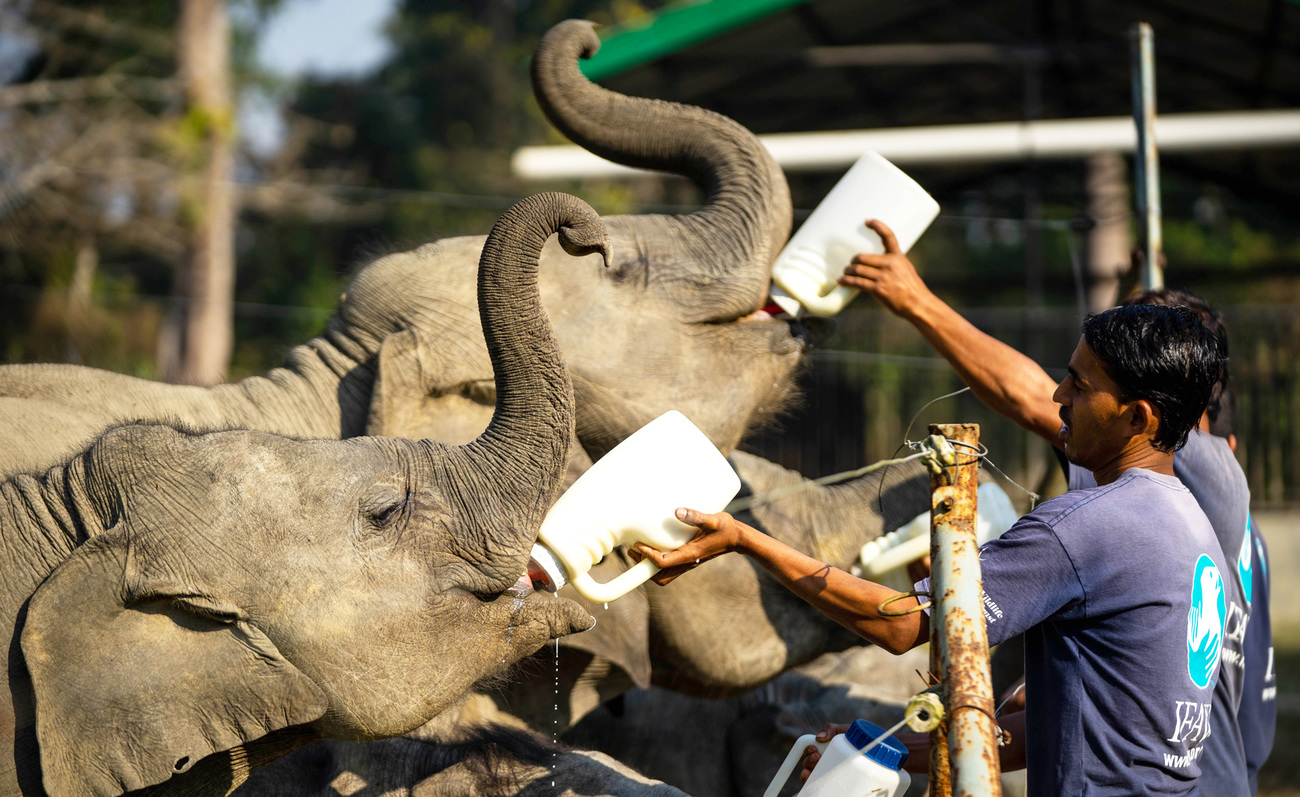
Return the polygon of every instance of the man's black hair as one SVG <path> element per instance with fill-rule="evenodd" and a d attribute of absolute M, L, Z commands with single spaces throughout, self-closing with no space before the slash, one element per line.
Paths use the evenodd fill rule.
<path fill-rule="evenodd" d="M 1234 434 L 1236 407 L 1235 393 L 1230 386 L 1225 386 L 1220 394 L 1218 403 L 1217 412 L 1210 413 L 1210 421 L 1209 430 L 1210 434 L 1227 439 Z"/>
<path fill-rule="evenodd" d="M 1084 341 L 1119 387 L 1125 401 L 1146 400 L 1159 410 L 1162 419 L 1152 445 L 1160 451 L 1175 451 L 1184 445 L 1191 430 L 1196 427 L 1225 368 L 1225 359 L 1219 338 L 1208 330 L 1196 312 L 1182 306 L 1126 305 L 1089 316 L 1083 326 Z"/>
<path fill-rule="evenodd" d="M 1225 361 L 1229 358 L 1228 336 L 1222 315 L 1206 301 L 1194 293 L 1178 289 L 1162 288 L 1138 293 L 1124 302 L 1124 305 L 1184 306 L 1196 313 L 1209 331 L 1218 338 Z M 1229 373 L 1225 366 L 1222 376 L 1213 389 L 1205 411 L 1212 428 L 1223 425 L 1218 423 L 1220 414 L 1224 412 L 1224 395 L 1228 391 Z M 1226 427 L 1231 430 L 1233 418 L 1229 416 Z M 1210 431 L 1217 436 L 1225 437 L 1229 435 Z"/>

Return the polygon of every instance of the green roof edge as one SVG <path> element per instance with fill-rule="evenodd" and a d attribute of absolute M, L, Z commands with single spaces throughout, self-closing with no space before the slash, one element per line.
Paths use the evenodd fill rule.
<path fill-rule="evenodd" d="M 662 57 L 707 39 L 742 26 L 755 20 L 811 0 L 686 0 L 669 6 L 645 20 L 612 27 L 594 58 L 580 62 L 581 71 L 592 81 L 597 81 Z"/>

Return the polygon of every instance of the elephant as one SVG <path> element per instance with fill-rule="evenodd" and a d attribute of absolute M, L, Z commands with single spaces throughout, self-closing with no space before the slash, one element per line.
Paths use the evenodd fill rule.
<path fill-rule="evenodd" d="M 593 54 L 600 44 L 589 24 L 570 21 L 556 26 L 539 45 L 532 71 L 536 94 L 546 116 L 575 142 L 613 161 L 686 175 L 705 188 L 706 204 L 694 214 L 606 217 L 613 259 L 608 270 L 541 268 L 541 294 L 574 385 L 576 446 L 570 448 L 569 479 L 639 426 L 671 408 L 684 412 L 733 462 L 755 492 L 802 477 L 736 450 L 747 431 L 789 406 L 806 345 L 797 324 L 764 315 L 771 263 L 790 232 L 792 210 L 784 175 L 754 135 L 725 117 L 687 106 L 623 96 L 590 84 L 577 69 L 577 58 Z M 472 440 L 486 426 L 496 392 L 477 321 L 470 309 L 470 271 L 483 239 L 452 238 L 377 260 L 357 273 L 323 334 L 291 351 L 283 368 L 230 385 L 207 388 L 169 386 L 69 365 L 0 366 L 0 395 L 76 410 L 79 426 L 157 417 L 178 419 L 200 427 L 235 425 L 303 437 L 349 437 L 365 433 L 457 444 Z M 606 607 L 585 605 L 600 621 L 594 631 L 562 639 L 563 725 L 628 689 L 658 683 L 695 694 L 737 694 L 852 638 L 792 605 L 773 583 L 741 563 L 719 562 L 708 577 L 683 578 L 670 589 L 644 588 Z M 853 510 L 832 505 L 851 488 L 816 489 L 803 498 L 754 510 L 770 532 L 822 552 L 847 566 L 857 545 L 900 524 L 925 507 L 918 468 L 889 473 L 887 511 L 872 507 L 880 482 L 863 479 Z M 692 595 L 705 603 L 735 600 L 753 634 L 718 635 L 680 615 Z M 0 450 L 0 472 L 30 469 L 85 444 L 82 430 L 51 429 L 47 444 L 64 452 Z M 553 716 L 522 681 L 519 686 L 496 694 L 508 711 L 548 728 Z M 0 440 L 13 439 L 8 417 L 0 405 Z M 600 566 L 614 572 L 627 565 L 620 552 Z M 542 253 L 543 264 L 561 255 L 553 244 Z"/>
<path fill-rule="evenodd" d="M 336 797 L 341 794 L 409 795 L 413 797 L 676 797 L 687 797 L 681 790 L 646 777 L 604 753 L 576 749 L 515 724 L 481 724 L 465 718 L 474 708 L 466 706 L 461 712 L 451 708 L 419 732 L 406 737 L 373 742 L 340 742 L 329 740 L 298 749 L 256 773 L 237 793 L 242 797 Z"/>
<path fill-rule="evenodd" d="M 577 437 L 585 454 L 596 459 L 634 429 L 672 408 L 684 412 L 726 453 L 734 448 L 748 429 L 774 415 L 791 399 L 805 346 L 797 325 L 759 313 L 766 300 L 772 261 L 788 236 L 793 212 L 783 172 L 754 135 L 731 120 L 699 108 L 624 96 L 593 85 L 578 70 L 577 57 L 593 54 L 600 42 L 589 24 L 570 20 L 554 27 L 539 44 L 532 71 L 538 101 L 556 126 L 581 146 L 623 163 L 687 175 L 703 187 L 708 197 L 701 210 L 683 215 L 635 215 L 606 217 L 612 255 L 608 268 L 553 268 L 548 264 L 564 256 L 556 243 L 542 251 L 541 293 L 575 387 Z M 23 398 L 42 404 L 27 415 L 76 415 L 77 423 L 49 428 L 31 446 L 0 445 L 0 475 L 41 471 L 73 454 L 107 426 L 129 420 L 176 420 L 200 429 L 234 426 L 302 437 L 343 438 L 366 434 L 428 438 L 456 445 L 474 439 L 489 422 L 496 388 L 474 301 L 474 271 L 485 241 L 479 236 L 446 239 L 378 259 L 356 273 L 322 335 L 290 350 L 283 366 L 260 376 L 210 388 L 162 384 L 76 365 L 30 364 L 0 366 L 0 397 Z M 0 442 L 21 438 L 27 422 L 0 405 Z"/>
<path fill-rule="evenodd" d="M 539 253 L 553 230 L 571 255 L 609 257 L 609 242 L 599 217 L 579 199 L 544 193 L 513 206 L 493 228 L 484 247 L 478 281 L 480 311 L 497 389 L 493 418 L 480 436 L 462 445 L 378 437 L 307 441 L 254 430 L 213 431 L 153 423 L 124 424 L 111 429 L 61 466 L 0 481 L 0 615 L 9 631 L 0 714 L 0 795 L 114 794 L 151 787 L 156 793 L 227 794 L 258 766 L 316 738 L 363 740 L 399 735 L 426 724 L 483 679 L 495 677 L 549 640 L 588 629 L 594 621 L 577 603 L 535 593 L 525 570 L 543 516 L 561 489 L 574 426 L 572 386 L 538 296 Z"/>
<path fill-rule="evenodd" d="M 647 584 L 607 606 L 594 605 L 567 588 L 559 593 L 583 604 L 599 621 L 592 632 L 563 640 L 564 653 L 556 669 L 561 685 L 559 702 L 539 682 L 551 680 L 552 667 L 543 665 L 489 694 L 505 710 L 534 727 L 565 730 L 603 703 L 635 687 L 659 686 L 696 697 L 723 698 L 740 695 L 763 686 L 781 673 L 823 655 L 862 644 L 860 639 L 791 593 L 746 557 L 726 556 L 680 576 L 665 588 Z M 902 525 L 929 507 L 929 478 L 921 464 L 912 462 L 828 486 L 817 485 L 794 471 L 740 450 L 727 458 L 742 480 L 742 495 L 803 488 L 737 513 L 737 517 L 774 537 L 838 568 L 851 569 L 863 544 Z M 621 549 L 601 563 L 602 581 L 632 564 Z M 536 657 L 544 660 L 551 654 L 540 650 Z"/>
<path fill-rule="evenodd" d="M 451 783 L 445 794 L 495 796 L 494 786 L 478 786 L 445 769 L 453 762 L 472 771 L 490 769 L 500 776 L 493 783 L 515 783 L 519 794 L 532 794 L 536 766 L 524 756 L 496 756 L 491 745 L 499 726 L 540 730 L 582 747 L 593 748 L 677 787 L 699 794 L 752 793 L 754 781 L 741 778 L 742 762 L 757 759 L 793 741 L 792 729 L 852 714 L 884 720 L 915 690 L 917 658 L 887 656 L 880 651 L 855 649 L 846 654 L 847 670 L 822 654 L 854 648 L 861 641 L 802 602 L 741 556 L 720 558 L 662 588 L 646 586 L 602 608 L 570 595 L 599 620 L 593 630 L 564 638 L 520 662 L 509 684 L 475 690 L 461 705 L 405 738 L 363 745 L 341 743 L 305 748 L 252 778 L 237 794 L 242 797 L 300 794 L 283 783 L 311 783 L 315 772 L 328 772 L 343 785 L 362 781 L 401 794 L 442 794 L 433 784 Z M 734 452 L 729 461 L 745 481 L 743 491 L 758 494 L 802 484 L 806 490 L 758 504 L 738 517 L 845 570 L 850 567 L 862 543 L 909 520 L 929 499 L 926 471 L 914 462 L 827 487 L 813 484 L 796 473 L 744 452 Z M 565 786 L 576 793 L 638 797 L 644 793 L 642 782 L 590 764 L 590 753 L 571 751 L 561 762 Z M 665 706 L 671 719 L 689 715 L 699 749 L 685 750 L 684 729 L 655 719 L 656 706 Z M 622 555 L 612 555 L 600 564 L 603 580 L 628 566 Z M 671 738 L 664 745 L 645 742 L 647 730 Z M 813 707 L 789 718 L 794 700 Z M 723 786 L 743 783 L 744 789 L 728 792 Z"/>

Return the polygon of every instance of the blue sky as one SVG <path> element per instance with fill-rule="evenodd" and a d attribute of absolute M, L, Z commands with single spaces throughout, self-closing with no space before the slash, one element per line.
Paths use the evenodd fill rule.
<path fill-rule="evenodd" d="M 364 72 L 380 64 L 389 51 L 381 28 L 394 9 L 396 0 L 285 0 L 281 9 L 269 19 L 258 43 L 258 56 L 263 65 L 283 75 L 294 76 L 310 73 L 321 75 L 353 75 Z"/>
<path fill-rule="evenodd" d="M 390 51 L 382 27 L 394 9 L 397 0 L 285 0 L 279 11 L 267 20 L 258 40 L 257 57 L 263 66 L 285 77 L 293 78 L 308 74 L 323 76 L 349 76 L 361 74 L 380 65 Z M 280 147 L 284 133 L 284 126 L 275 100 L 258 91 L 246 92 L 240 100 L 240 133 L 254 151 L 268 155 Z"/>

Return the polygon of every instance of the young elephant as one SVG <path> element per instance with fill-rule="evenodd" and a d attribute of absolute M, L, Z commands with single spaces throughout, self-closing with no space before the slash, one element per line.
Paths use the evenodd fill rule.
<path fill-rule="evenodd" d="M 540 104 L 557 128 L 578 144 L 615 161 L 687 176 L 707 192 L 703 207 L 689 214 L 612 216 L 605 220 L 614 252 L 607 269 L 542 267 L 542 295 L 576 389 L 578 439 L 589 455 L 599 457 L 630 431 L 673 408 L 684 412 L 725 452 L 788 400 L 805 347 L 790 323 L 754 314 L 765 305 L 772 261 L 790 233 L 792 210 L 784 175 L 757 137 L 731 119 L 694 107 L 620 95 L 590 83 L 577 65 L 600 46 L 589 22 L 569 21 L 556 26 L 537 47 L 533 81 Z M 421 427 L 420 437 L 461 444 L 480 434 L 491 416 L 495 386 L 474 303 L 475 270 L 485 239 L 475 236 L 446 239 L 377 260 L 356 274 L 323 334 L 291 350 L 281 368 L 231 384 L 207 388 L 163 384 L 70 364 L 0 365 L 0 397 L 28 399 L 40 405 L 26 413 L 0 400 L 0 475 L 39 471 L 68 459 L 109 425 L 128 421 L 177 419 L 204 428 L 235 426 L 303 437 L 412 436 L 395 430 Z M 77 423 L 43 423 L 40 439 L 25 438 L 32 414 L 39 418 L 72 413 Z M 544 263 L 565 258 L 558 246 L 545 247 Z"/>
<path fill-rule="evenodd" d="M 484 434 L 464 446 L 379 438 L 301 441 L 255 431 L 194 433 L 160 425 L 128 425 L 111 430 L 64 466 L 0 483 L 0 620 L 8 630 L 0 727 L 0 794 L 114 794 L 160 784 L 184 793 L 228 793 L 256 767 L 314 738 L 374 739 L 404 733 L 429 721 L 478 680 L 496 674 L 549 639 L 586 629 L 593 621 L 576 603 L 533 594 L 524 569 L 542 517 L 558 493 L 573 434 L 573 392 L 538 298 L 536 274 L 539 249 L 554 229 L 571 254 L 609 253 L 603 225 L 591 209 L 572 197 L 550 193 L 517 204 L 497 223 L 484 249 L 479 276 L 480 309 L 498 387 L 496 413 Z"/>

